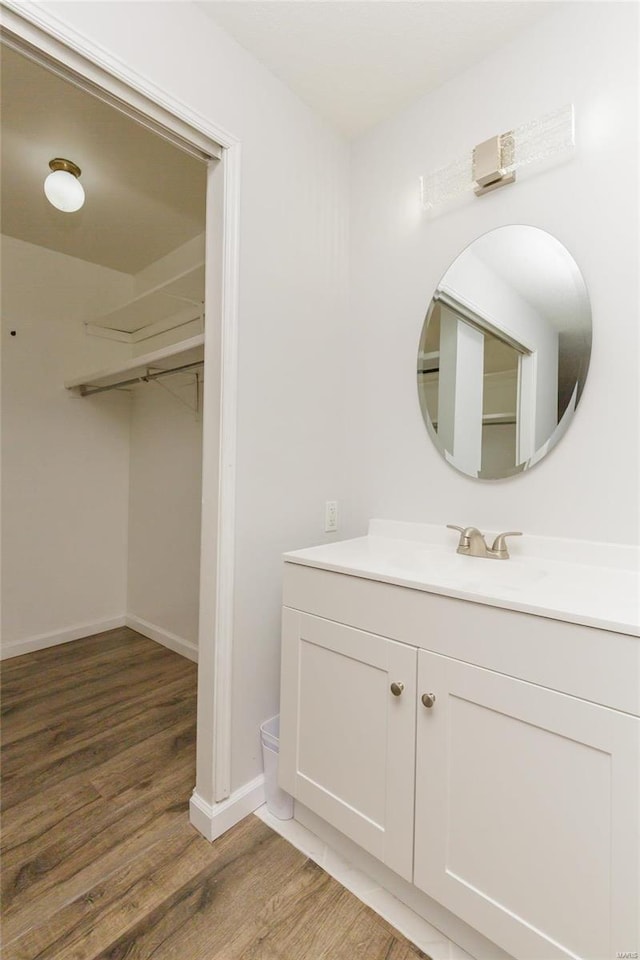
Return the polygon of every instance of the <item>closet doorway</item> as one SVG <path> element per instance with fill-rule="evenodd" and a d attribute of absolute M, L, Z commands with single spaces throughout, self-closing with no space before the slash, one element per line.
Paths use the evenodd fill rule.
<path fill-rule="evenodd" d="M 34 111 L 45 125 L 53 116 L 36 93 L 38 71 L 58 92 L 64 88 L 74 101 L 71 146 L 66 146 L 61 125 L 48 124 L 48 141 L 37 151 L 35 137 L 17 136 L 14 149 L 28 145 L 28 161 L 22 164 L 39 193 L 41 236 L 25 228 L 27 201 L 17 188 L 2 191 L 22 209 L 3 216 L 4 276 L 13 281 L 3 306 L 3 443 L 15 452 L 3 461 L 4 658 L 39 650 L 127 623 L 140 633 L 198 663 L 198 794 L 211 804 L 228 793 L 228 728 L 234 521 L 237 207 L 237 154 L 234 141 L 193 120 L 183 107 L 171 113 L 150 96 L 57 40 L 8 10 L 3 27 L 3 62 L 21 71 L 20 90 L 43 108 Z M 82 210 L 68 215 L 43 206 L 42 185 L 50 159 L 66 156 L 79 166 L 87 200 Z M 82 148 L 81 135 L 90 115 L 105 117 L 107 112 L 138 141 L 132 159 L 111 165 L 106 147 L 95 155 Z M 157 139 L 163 182 L 153 198 L 153 164 L 140 165 L 149 138 Z M 118 238 L 94 217 L 100 208 L 120 222 Z M 54 464 L 55 496 L 42 494 L 48 465 Z M 136 235 L 148 251 L 124 261 Z M 181 187 L 188 196 L 187 211 L 171 207 Z M 175 221 L 173 229 L 153 223 L 152 211 Z M 131 193 L 130 173 L 141 184 L 142 204 Z M 77 105 L 80 95 L 92 102 L 84 119 Z M 64 334 L 46 316 L 57 309 Z M 192 204 L 199 189 L 202 202 L 199 221 Z M 109 248 L 109 263 L 94 251 Z M 122 138 L 105 136 L 103 146 Z M 35 424 L 40 435 L 27 437 Z"/>

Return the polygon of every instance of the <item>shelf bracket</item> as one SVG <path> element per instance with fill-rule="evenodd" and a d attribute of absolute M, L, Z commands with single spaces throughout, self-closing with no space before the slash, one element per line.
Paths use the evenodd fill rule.
<path fill-rule="evenodd" d="M 202 400 L 202 385 L 201 370 L 196 370 L 193 383 L 194 389 L 194 404 L 190 403 L 177 393 L 157 378 L 157 375 L 152 375 L 140 378 L 146 382 L 154 382 L 177 401 L 181 403 L 194 413 L 196 422 L 199 422 L 201 418 Z"/>

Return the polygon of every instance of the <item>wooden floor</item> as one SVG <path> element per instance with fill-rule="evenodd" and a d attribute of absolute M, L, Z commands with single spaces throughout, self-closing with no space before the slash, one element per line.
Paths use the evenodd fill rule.
<path fill-rule="evenodd" d="M 125 628 L 3 662 L 2 673 L 2 927 L 4 960 L 302 960 L 413 960 L 426 956 L 256 817 L 251 816 L 210 845 L 188 823 L 188 802 L 195 778 L 196 665 Z"/>

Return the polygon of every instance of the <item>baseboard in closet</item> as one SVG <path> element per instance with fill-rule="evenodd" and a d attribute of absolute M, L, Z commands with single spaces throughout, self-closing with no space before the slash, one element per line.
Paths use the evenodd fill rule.
<path fill-rule="evenodd" d="M 107 620 L 85 623 L 49 633 L 39 635 L 20 641 L 4 644 L 0 650 L 0 659 L 8 659 L 87 637 L 127 625 L 124 615 Z"/>
<path fill-rule="evenodd" d="M 125 625 L 146 637 L 159 643 L 194 662 L 198 662 L 198 649 L 196 644 L 147 621 L 132 615 L 127 615 L 124 621 Z"/>

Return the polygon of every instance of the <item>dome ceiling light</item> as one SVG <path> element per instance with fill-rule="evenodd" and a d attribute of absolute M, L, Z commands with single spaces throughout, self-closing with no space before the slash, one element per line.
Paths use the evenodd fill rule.
<path fill-rule="evenodd" d="M 44 182 L 44 191 L 47 198 L 52 205 L 63 212 L 75 212 L 83 206 L 85 199 L 84 189 L 79 181 L 81 170 L 75 163 L 66 159 L 56 158 L 49 161 L 49 166 L 52 172 L 47 176 Z"/>

